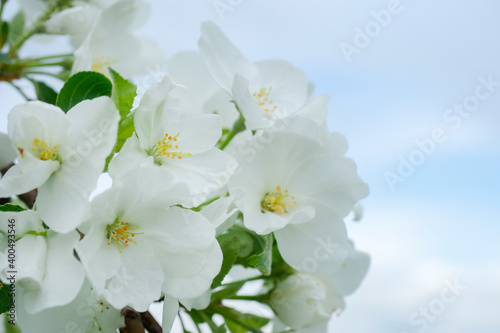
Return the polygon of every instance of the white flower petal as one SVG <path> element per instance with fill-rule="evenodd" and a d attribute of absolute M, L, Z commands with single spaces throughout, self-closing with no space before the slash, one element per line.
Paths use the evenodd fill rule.
<path fill-rule="evenodd" d="M 342 218 L 346 216 L 352 209 L 355 203 L 367 196 L 369 192 L 368 187 L 359 177 L 356 172 L 356 164 L 351 160 L 342 156 L 334 156 L 324 155 L 322 156 L 316 156 L 309 159 L 299 167 L 295 171 L 290 177 L 288 185 L 292 189 L 300 189 L 300 194 L 328 206 L 336 212 Z M 315 174 L 321 174 L 323 177 L 310 177 Z"/>
<path fill-rule="evenodd" d="M 189 206 L 197 206 L 206 200 L 208 195 L 221 188 L 226 185 L 232 175 L 237 168 L 237 162 L 232 156 L 216 148 L 213 148 L 208 151 L 178 160 L 172 160 L 162 165 L 162 169 L 169 170 L 177 181 L 187 185 L 191 194 L 187 201 L 178 201 Z"/>
<path fill-rule="evenodd" d="M 179 303 L 177 299 L 168 295 L 165 295 L 163 304 L 162 323 L 162 328 L 164 332 L 169 332 L 171 329 L 178 312 L 179 308 Z"/>
<path fill-rule="evenodd" d="M 107 280 L 105 290 L 101 291 L 103 295 L 110 304 L 119 309 L 128 305 L 132 307 L 137 311 L 142 312 L 146 311 L 153 300 L 160 299 L 163 276 L 162 268 L 154 258 L 154 254 L 153 250 L 148 242 L 138 240 L 137 245 L 132 244 L 127 248 L 123 248 L 121 264 L 122 266 L 111 279 Z"/>
<path fill-rule="evenodd" d="M 17 152 L 14 149 L 13 143 L 11 141 L 7 134 L 3 133 L 0 133 L 0 169 L 2 169 L 6 167 L 14 161 L 17 156 Z"/>
<path fill-rule="evenodd" d="M 115 144 L 118 126 L 118 122 L 120 117 L 113 101 L 107 95 L 90 100 L 84 100 L 76 105 L 68 111 L 67 116 L 71 124 L 70 130 L 72 134 L 71 139 L 71 147 L 76 150 L 81 157 L 90 159 L 91 161 L 95 162 L 96 168 L 102 170 L 104 167 L 105 159 L 110 153 Z"/>
<path fill-rule="evenodd" d="M 330 99 L 329 95 L 324 94 L 322 95 L 314 96 L 310 101 L 296 112 L 295 113 L 296 116 L 300 116 L 309 119 L 313 120 L 316 124 L 321 125 L 325 123 L 328 111 L 328 103 Z"/>
<path fill-rule="evenodd" d="M 140 147 L 139 140 L 136 135 L 132 135 L 131 137 L 126 140 L 119 153 L 114 156 L 108 166 L 108 172 L 112 178 L 120 177 L 130 171 L 140 166 L 154 165 L 154 159 L 151 157 Z"/>
<path fill-rule="evenodd" d="M 346 296 L 352 294 L 360 285 L 362 281 L 365 277 L 368 271 L 370 263 L 370 256 L 366 253 L 358 251 L 353 251 L 343 264 L 341 270 L 335 274 L 332 278 L 332 280 L 337 289 L 342 295 Z"/>
<path fill-rule="evenodd" d="M 98 8 L 94 6 L 86 4 L 80 4 L 74 7 L 65 9 L 59 12 L 54 13 L 45 24 L 46 30 L 48 33 L 57 34 L 64 34 L 75 35 L 86 34 L 90 31 L 95 20 L 98 16 Z"/>
<path fill-rule="evenodd" d="M 48 231 L 47 236 L 47 244 L 48 242 L 45 274 L 40 290 L 25 290 L 23 295 L 27 313 L 36 313 L 48 308 L 65 305 L 71 302 L 77 295 L 84 281 L 84 273 L 83 268 L 73 254 L 74 244 L 79 240 L 79 234 L 75 232 L 64 235 Z"/>
<path fill-rule="evenodd" d="M 14 145 L 19 148 L 24 149 L 25 153 L 30 152 L 33 145 L 33 141 L 36 137 L 41 140 L 45 140 L 50 147 L 57 145 L 62 145 L 68 141 L 68 132 L 70 125 L 69 121 L 62 110 L 56 106 L 38 101 L 33 101 L 15 106 L 10 112 L 8 118 L 8 133 Z"/>
<path fill-rule="evenodd" d="M 189 190 L 185 184 L 175 182 L 173 176 L 169 173 L 156 166 L 145 166 L 132 170 L 117 180 L 116 185 L 93 200 L 93 204 L 97 205 L 101 200 L 101 196 L 111 197 L 115 200 L 112 206 L 120 218 L 124 220 L 135 220 L 137 216 L 137 212 L 154 207 L 160 207 L 165 208 L 179 204 L 179 201 L 187 201 L 190 196 Z M 106 204 L 105 200 L 102 204 Z"/>
<path fill-rule="evenodd" d="M 200 213 L 211 222 L 216 229 L 216 234 L 219 235 L 223 233 L 235 223 L 236 213 L 239 211 L 235 208 L 231 209 L 230 206 L 232 206 L 234 198 L 230 197 L 224 197 L 216 200 L 203 208 Z"/>
<path fill-rule="evenodd" d="M 239 109 L 242 113 L 245 119 L 245 124 L 248 129 L 253 130 L 263 128 L 266 124 L 265 120 L 264 122 L 263 112 L 260 107 L 258 102 L 252 95 L 249 89 L 249 81 L 241 75 L 236 74 L 232 86 L 232 96 L 237 105 Z"/>
<path fill-rule="evenodd" d="M 274 233 L 280 252 L 287 263 L 294 268 L 300 271 L 318 275 L 330 275 L 340 270 L 342 264 L 349 255 L 352 250 L 347 238 L 347 232 L 343 221 L 339 218 L 330 210 L 324 207 L 316 206 L 316 217 L 310 222 L 299 224 L 289 224 L 285 228 L 275 231 Z"/>
<path fill-rule="evenodd" d="M 22 297 L 17 297 L 16 302 L 16 313 L 19 326 L 23 332 L 66 332 L 68 328 L 72 327 L 85 329 L 90 319 L 89 315 L 96 314 L 88 304 L 88 296 L 90 292 L 90 284 L 86 281 L 75 298 L 70 304 L 49 308 L 43 311 L 33 314 L 29 313 L 25 310 L 26 302 Z"/>
<path fill-rule="evenodd" d="M 23 158 L 19 158 L 19 163 L 10 168 L 4 176 L 0 180 L 0 197 L 8 197 L 12 195 L 23 194 L 43 185 L 60 166 L 60 162 L 51 160 L 44 161 L 36 158 L 27 152 Z"/>
<path fill-rule="evenodd" d="M 169 123 L 165 124 L 167 131 L 173 134 L 180 133 L 179 140 L 179 145 L 182 150 L 189 153 L 194 154 L 205 152 L 214 147 L 217 142 L 220 138 L 222 134 L 221 125 L 221 116 L 215 115 L 201 114 L 203 115 L 189 116 L 189 115 L 182 117 L 176 125 Z"/>
<path fill-rule="evenodd" d="M 269 98 L 281 108 L 284 113 L 292 113 L 304 105 L 307 100 L 308 94 L 308 83 L 304 72 L 300 69 L 292 66 L 289 62 L 281 60 L 266 60 L 257 62 L 255 64 L 259 70 L 260 75 L 262 88 L 267 88 L 272 87 L 271 93 Z"/>
<path fill-rule="evenodd" d="M 169 73 L 175 81 L 189 88 L 187 94 L 190 97 L 182 100 L 182 110 L 189 112 L 200 113 L 203 109 L 203 105 L 219 88 L 211 78 L 203 63 L 203 62 L 199 53 L 194 51 L 182 51 L 177 53 L 168 59 L 168 65 Z"/>
<path fill-rule="evenodd" d="M 28 231 L 37 231 L 39 227 L 40 223 L 40 219 L 36 211 L 30 210 L 26 210 L 18 212 L 8 212 L 0 211 L 0 221 L 4 221 L 15 220 L 14 225 L 16 238 L 24 236 Z M 7 223 L 0 223 L 0 233 L 8 234 L 9 227 Z"/>
<path fill-rule="evenodd" d="M 257 67 L 251 62 L 230 42 L 219 28 L 211 22 L 203 22 L 201 29 L 202 35 L 198 43 L 201 55 L 210 74 L 217 84 L 223 89 L 230 93 L 234 75 L 238 73 L 250 81 L 259 81 L 259 75 Z"/>
<path fill-rule="evenodd" d="M 179 299 L 179 302 L 189 311 L 191 311 L 191 309 L 202 310 L 206 309 L 209 305 L 211 300 L 212 290 L 208 289 L 204 294 L 200 296 L 195 298 L 185 299 Z"/>
<path fill-rule="evenodd" d="M 165 274 L 165 279 L 163 287 L 164 292 L 179 298 L 193 298 L 201 296 L 210 286 L 215 276 L 219 273 L 222 262 L 222 252 L 218 243 L 214 241 L 212 246 L 205 251 L 204 265 L 195 273 L 189 276 L 185 276 L 181 277 L 173 272 L 169 272 Z M 168 269 L 172 267 L 171 263 L 163 269 Z M 192 260 L 189 256 L 181 256 L 183 257 Z"/>
<path fill-rule="evenodd" d="M 103 10 L 97 22 L 94 30 L 95 38 L 104 39 L 110 36 L 117 36 L 121 34 L 125 31 L 129 31 L 134 30 L 142 26 L 147 20 L 149 13 L 149 5 L 147 2 L 140 0 L 120 0 L 111 5 Z"/>
<path fill-rule="evenodd" d="M 104 290 L 106 283 L 106 281 L 116 275 L 122 263 L 122 257 L 115 246 L 108 246 L 107 243 L 105 226 L 97 226 L 93 225 L 93 228 L 87 233 L 83 239 L 74 246 L 86 271 L 89 279 L 97 290 Z"/>
<path fill-rule="evenodd" d="M 218 90 L 210 96 L 210 97 L 203 106 L 203 111 L 206 113 L 213 113 L 219 115 L 222 119 L 221 127 L 223 128 L 231 129 L 235 121 L 239 118 L 239 114 L 234 103 L 232 102 L 232 98 L 226 91 L 222 90 Z"/>
<path fill-rule="evenodd" d="M 43 221 L 52 229 L 61 233 L 66 233 L 76 228 L 82 223 L 90 217 L 90 204 L 89 197 L 96 184 L 100 171 L 93 167 L 88 160 L 83 160 L 77 168 L 66 171 L 69 169 L 64 169 L 55 174 L 49 179 L 38 189 L 38 193 L 36 201 L 38 211 Z"/>
<path fill-rule="evenodd" d="M 25 291 L 32 290 L 38 292 L 42 287 L 44 276 L 46 273 L 47 241 L 46 237 L 30 235 L 26 235 L 16 242 L 16 247 L 17 255 L 16 266 L 18 267 L 17 280 L 19 284 Z"/>
<path fill-rule="evenodd" d="M 181 99 L 186 93 L 186 88 L 173 82 L 173 81 L 168 75 L 164 75 L 156 82 L 147 89 L 142 98 L 139 107 L 135 113 L 134 122 L 136 131 L 140 141 L 142 149 L 146 150 L 157 144 L 157 141 L 161 139 L 166 132 L 165 125 L 170 122 L 178 121 L 181 116 Z M 176 135 L 177 133 L 170 133 Z"/>

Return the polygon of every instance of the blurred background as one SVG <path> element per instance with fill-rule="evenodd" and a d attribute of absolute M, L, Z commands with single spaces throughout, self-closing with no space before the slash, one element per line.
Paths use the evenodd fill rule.
<path fill-rule="evenodd" d="M 309 80 L 315 84 L 317 93 L 331 94 L 329 128 L 344 134 L 351 144 L 347 155 L 356 160 L 361 178 L 370 185 L 371 194 L 363 203 L 365 216 L 361 222 L 346 221 L 350 235 L 359 249 L 372 255 L 371 269 L 361 288 L 346 300 L 346 311 L 330 321 L 330 332 L 412 333 L 417 332 L 452 333 L 498 333 L 500 329 L 500 84 L 500 2 L 495 0 L 459 1 L 404 0 L 310 1 L 216 0 L 151 1 L 151 18 L 142 31 L 156 41 L 168 56 L 182 50 L 196 50 L 201 21 L 211 20 L 218 24 L 238 48 L 251 60 L 285 59 L 304 70 Z M 6 132 L 6 117 L 12 106 L 24 101 L 11 87 L 0 82 L 0 131 Z M 32 42 L 22 50 L 26 56 L 47 54 L 47 44 L 67 48 L 67 41 Z M 6 10 L 13 15 L 17 9 L 10 1 Z"/>

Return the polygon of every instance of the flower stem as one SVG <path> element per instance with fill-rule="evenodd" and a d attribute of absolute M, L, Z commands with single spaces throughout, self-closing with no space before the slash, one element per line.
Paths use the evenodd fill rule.
<path fill-rule="evenodd" d="M 211 330 L 215 332 L 216 331 L 218 327 L 217 326 L 214 322 L 211 317 L 208 316 L 205 312 L 201 311 L 197 311 L 197 312 L 200 316 L 209 326 Z"/>
<path fill-rule="evenodd" d="M 235 281 L 223 284 L 221 284 L 221 287 L 225 287 L 239 284 L 248 282 L 257 280 L 268 279 L 269 277 L 262 275 L 260 276 L 254 277 L 252 278 Z"/>
<path fill-rule="evenodd" d="M 35 60 L 37 61 L 50 59 L 59 58 L 64 58 L 71 57 L 74 55 L 71 53 L 67 54 L 63 54 L 55 55 L 46 56 L 35 58 L 31 58 L 31 60 Z"/>
<path fill-rule="evenodd" d="M 245 123 L 245 119 L 242 114 L 235 102 L 235 105 L 238 110 L 240 115 L 239 117 L 235 122 L 232 129 L 228 134 L 224 141 L 220 144 L 219 149 L 223 150 L 231 141 L 234 137 L 234 136 L 240 132 L 244 131 L 246 128 Z"/>
<path fill-rule="evenodd" d="M 31 74 L 38 75 L 45 75 L 60 79 L 62 80 L 59 74 L 49 73 L 51 72 L 35 71 L 23 71 L 23 75 L 27 74 L 27 75 Z"/>
<path fill-rule="evenodd" d="M 67 62 L 63 60 L 63 61 L 58 62 L 46 63 L 40 63 L 36 62 L 32 63 L 29 63 L 23 66 L 24 68 L 41 67 L 57 66 L 61 66 L 63 67 L 67 66 Z"/>
<path fill-rule="evenodd" d="M 218 195 L 217 197 L 210 199 L 196 207 L 192 208 L 192 210 L 197 212 L 201 211 L 202 208 L 212 203 L 220 198 Z"/>
<path fill-rule="evenodd" d="M 26 100 L 26 101 L 30 101 L 33 100 L 29 98 L 22 90 L 22 89 L 13 83 L 9 81 L 5 81 L 7 82 L 19 92 Z"/>
<path fill-rule="evenodd" d="M 227 297 L 224 299 L 239 300 L 254 301 L 261 302 L 268 298 L 266 294 L 262 294 L 264 295 L 253 295 L 255 296 L 249 295 L 235 295 Z"/>

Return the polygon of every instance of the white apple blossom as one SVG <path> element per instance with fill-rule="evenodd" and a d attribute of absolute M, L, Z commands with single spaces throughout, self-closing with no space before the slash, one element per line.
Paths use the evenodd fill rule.
<path fill-rule="evenodd" d="M 229 185 L 230 194 L 235 197 L 235 205 L 243 212 L 245 226 L 259 234 L 274 233 L 280 252 L 287 263 L 296 269 L 327 276 L 338 270 L 350 251 L 345 226 L 342 219 L 351 211 L 355 203 L 368 195 L 368 186 L 359 179 L 354 161 L 344 157 L 346 142 L 341 135 L 333 133 L 324 144 L 293 132 L 282 131 L 274 133 L 265 132 L 250 139 L 244 149 L 237 149 L 236 156 L 241 167 L 231 179 Z M 259 144 L 259 139 L 263 136 L 271 136 L 266 145 Z"/>
<path fill-rule="evenodd" d="M 221 249 L 215 238 L 215 230 L 211 223 L 199 213 L 177 207 L 180 198 L 189 196 L 188 188 L 157 168 L 145 167 L 131 171 L 111 188 L 94 198 L 92 202 L 92 215 L 89 221 L 91 225 L 90 230 L 81 242 L 76 245 L 76 250 L 97 293 L 103 295 L 110 304 L 119 309 L 128 305 L 139 311 L 145 311 L 151 302 L 159 298 L 163 292 L 166 299 L 194 298 L 203 294 L 210 286 L 212 280 L 220 270 L 222 259 Z M 167 182 L 157 182 L 161 178 L 167 178 Z"/>
<path fill-rule="evenodd" d="M 37 210 L 44 222 L 53 230 L 64 233 L 74 229 L 89 216 L 89 197 L 95 186 L 98 178 L 104 167 L 105 159 L 115 144 L 119 115 L 113 102 L 107 97 L 100 97 L 95 99 L 83 101 L 72 108 L 65 114 L 61 109 L 53 105 L 36 101 L 16 106 L 10 113 L 8 127 L 9 136 L 18 151 L 18 164 L 9 169 L 0 182 L 0 197 L 23 194 L 38 187 L 38 195 L 36 201 Z"/>
<path fill-rule="evenodd" d="M 346 306 L 343 297 L 351 294 L 357 289 L 366 275 L 369 264 L 369 257 L 365 252 L 353 251 L 343 264 L 341 269 L 336 274 L 327 277 L 301 273 L 292 274 L 277 285 L 271 296 L 271 305 L 282 323 L 300 333 L 326 332 L 327 324 L 333 312 L 342 312 Z"/>
<path fill-rule="evenodd" d="M 147 4 L 141 0 L 121 0 L 102 10 L 95 21 L 91 30 L 80 46 L 75 52 L 75 58 L 72 73 L 92 70 L 108 76 L 107 68 L 110 67 L 127 77 L 146 73 L 146 69 L 160 64 L 164 59 L 163 53 L 157 45 L 146 37 L 137 37 L 133 30 L 145 23 L 148 11 Z"/>
<path fill-rule="evenodd" d="M 233 45 L 216 25 L 210 22 L 202 23 L 202 36 L 199 41 L 199 48 L 207 69 L 217 84 L 228 93 L 237 104 L 245 119 L 246 128 L 253 130 L 270 127 L 278 119 L 292 115 L 298 116 L 313 117 L 320 123 L 324 122 L 326 113 L 315 115 L 308 115 L 308 108 L 301 110 L 309 103 L 322 103 L 326 105 L 329 98 L 325 95 L 316 96 L 312 99 L 309 98 L 309 85 L 303 71 L 282 60 L 267 60 L 253 63 L 249 60 Z"/>
<path fill-rule="evenodd" d="M 119 154 L 114 157 L 109 166 L 109 174 L 115 178 L 120 177 L 130 170 L 142 166 L 150 165 L 161 170 L 165 174 L 173 174 L 176 180 L 183 182 L 188 186 L 191 196 L 178 203 L 189 206 L 198 205 L 205 201 L 208 195 L 226 184 L 230 176 L 236 167 L 236 159 L 214 147 L 221 135 L 221 119 L 218 115 L 184 113 L 179 105 L 185 91 L 185 87 L 175 84 L 169 76 L 164 76 L 148 89 L 142 98 L 139 106 L 135 113 L 134 123 L 137 136 L 134 135 L 127 140 Z"/>

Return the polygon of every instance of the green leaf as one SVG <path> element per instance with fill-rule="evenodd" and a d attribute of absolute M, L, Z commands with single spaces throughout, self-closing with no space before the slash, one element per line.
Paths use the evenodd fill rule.
<path fill-rule="evenodd" d="M 219 312 L 224 318 L 228 328 L 231 332 L 235 333 L 256 332 L 260 332 L 259 328 L 264 326 L 269 323 L 270 319 L 251 314 L 242 313 L 234 309 L 230 308 L 224 307 L 224 310 Z"/>
<path fill-rule="evenodd" d="M 6 22 L 1 22 L 0 20 L 0 50 L 2 49 L 4 45 L 8 38 L 9 28 L 9 24 Z"/>
<path fill-rule="evenodd" d="M 135 114 L 131 112 L 119 125 L 117 139 L 115 146 L 113 150 L 106 160 L 105 171 L 106 173 L 109 163 L 114 155 L 116 153 L 120 151 L 123 145 L 128 138 L 133 135 L 135 129 L 134 122 L 134 118 Z"/>
<path fill-rule="evenodd" d="M 229 272 L 239 255 L 240 248 L 240 244 L 238 238 L 234 236 L 228 240 L 223 238 L 219 241 L 221 246 L 221 249 L 223 253 L 223 260 L 220 272 L 214 279 L 211 288 L 214 289 L 220 286 L 224 278 Z"/>
<path fill-rule="evenodd" d="M 263 274 L 267 276 L 271 274 L 272 266 L 272 254 L 273 238 L 272 234 L 262 236 L 257 234 L 254 232 L 239 226 L 234 226 L 229 230 L 228 234 L 238 237 L 240 244 L 240 258 L 235 262 L 246 267 L 251 267 L 259 269 Z"/>
<path fill-rule="evenodd" d="M 65 112 L 69 111 L 75 105 L 84 100 L 88 100 L 103 96 L 111 96 L 112 88 L 111 82 L 107 77 L 100 73 L 87 71 L 88 72 L 80 72 L 70 77 L 68 81 L 65 83 L 57 97 L 56 105 L 62 109 Z"/>
<path fill-rule="evenodd" d="M 20 206 L 16 205 L 9 204 L 5 204 L 1 206 L 0 207 L 0 211 L 7 212 L 18 212 L 26 210 L 26 209 Z"/>
<path fill-rule="evenodd" d="M 223 325 L 217 327 L 213 332 L 214 333 L 227 333 L 227 330 L 224 324 L 221 324 Z"/>
<path fill-rule="evenodd" d="M 255 244 L 254 236 L 260 237 L 253 232 L 253 236 L 248 229 L 240 226 L 236 225 L 229 229 L 227 233 L 220 236 L 217 238 L 226 237 L 230 238 L 235 236 L 238 237 L 240 245 L 240 250 L 239 257 L 245 258 L 252 254 L 254 250 L 254 242 Z"/>
<path fill-rule="evenodd" d="M 19 11 L 13 18 L 10 23 L 10 31 L 8 39 L 10 45 L 14 45 L 17 41 L 23 35 L 25 26 L 25 17 L 22 11 Z"/>
<path fill-rule="evenodd" d="M 247 232 L 245 231 L 240 231 L 236 234 L 240 241 L 240 251 L 239 256 L 242 257 L 247 257 L 253 253 L 254 249 L 254 237 Z"/>
<path fill-rule="evenodd" d="M 254 237 L 258 242 L 258 249 L 257 253 L 247 258 L 247 262 L 249 265 L 258 269 L 265 275 L 270 275 L 272 267 L 272 252 L 273 238 L 272 233 L 264 236 L 260 236 L 259 238 Z"/>
<path fill-rule="evenodd" d="M 0 283 L 0 314 L 7 312 L 11 309 L 10 308 L 12 298 L 12 294 L 10 295 L 9 296 L 10 289 L 10 285 Z"/>
<path fill-rule="evenodd" d="M 110 67 L 109 69 L 113 83 L 112 98 L 120 114 L 122 120 L 126 118 L 129 114 L 133 106 L 134 100 L 137 94 L 137 89 L 136 85 L 125 79 L 112 69 Z"/>
<path fill-rule="evenodd" d="M 57 93 L 49 86 L 43 82 L 34 80 L 32 80 L 37 96 L 38 100 L 55 105 L 56 103 L 57 97 Z"/>
<path fill-rule="evenodd" d="M 226 286 L 222 289 L 212 293 L 211 299 L 211 303 L 217 302 L 224 299 L 228 298 L 237 294 L 238 291 L 242 288 L 245 283 L 246 282 L 240 282 L 242 283 L 233 284 Z"/>
<path fill-rule="evenodd" d="M 113 82 L 112 98 L 119 112 L 121 117 L 118 130 L 117 140 L 113 150 L 106 160 L 105 171 L 107 171 L 108 165 L 115 153 L 118 153 L 127 139 L 132 136 L 135 130 L 134 121 L 134 113 L 130 113 L 132 108 L 134 100 L 137 94 L 137 87 L 129 81 L 125 79 L 113 69 L 109 68 Z"/>

